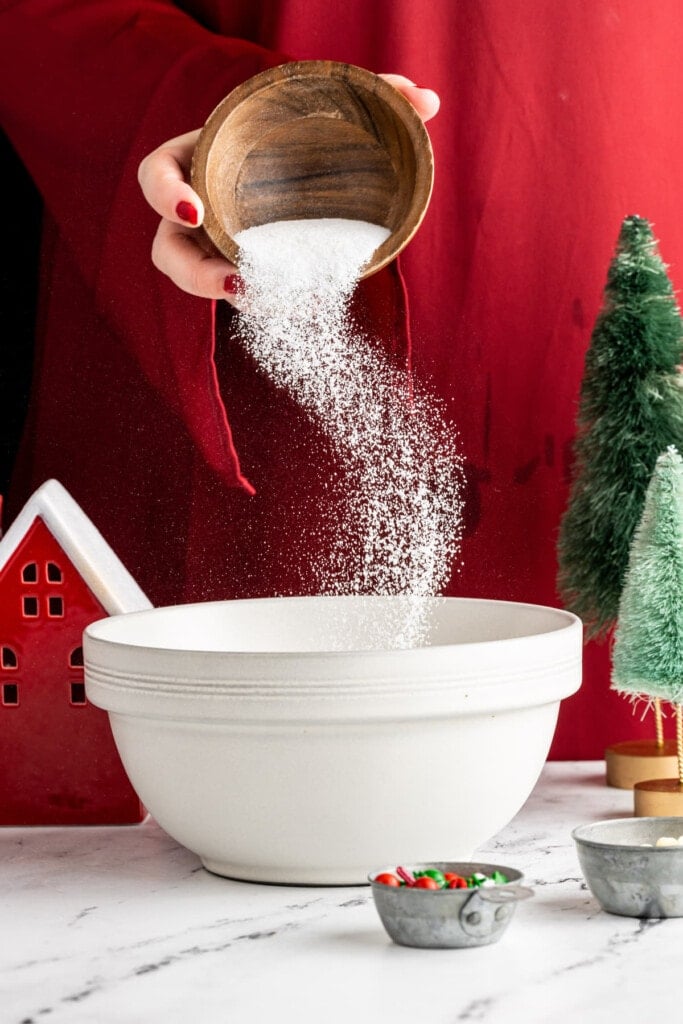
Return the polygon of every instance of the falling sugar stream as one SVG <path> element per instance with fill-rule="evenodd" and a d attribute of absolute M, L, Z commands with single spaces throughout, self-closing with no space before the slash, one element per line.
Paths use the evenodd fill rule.
<path fill-rule="evenodd" d="M 418 646 L 429 639 L 424 598 L 438 594 L 448 582 L 460 543 L 462 470 L 454 428 L 447 422 L 437 399 L 413 384 L 379 352 L 349 316 L 349 301 L 364 266 L 388 234 L 387 229 L 364 222 L 334 218 L 275 222 L 248 229 L 235 236 L 240 248 L 240 272 L 244 285 L 239 333 L 247 350 L 276 385 L 286 390 L 325 431 L 344 471 L 345 496 L 334 544 L 324 565 L 317 565 L 319 593 L 403 595 L 402 614 L 395 622 L 377 621 L 370 626 L 365 646 L 375 648 Z"/>

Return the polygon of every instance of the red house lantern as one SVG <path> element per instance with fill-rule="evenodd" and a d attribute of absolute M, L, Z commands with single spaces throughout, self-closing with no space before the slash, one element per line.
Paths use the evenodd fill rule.
<path fill-rule="evenodd" d="M 0 541 L 0 825 L 81 825 L 138 823 L 146 814 L 126 775 L 116 749 L 106 713 L 87 702 L 83 677 L 82 631 L 89 623 L 106 615 L 150 608 L 151 604 L 99 532 L 59 482 L 51 479 L 36 491 Z"/>

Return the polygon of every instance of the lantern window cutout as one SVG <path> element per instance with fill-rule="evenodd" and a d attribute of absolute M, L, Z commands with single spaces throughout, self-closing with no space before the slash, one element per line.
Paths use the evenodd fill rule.
<path fill-rule="evenodd" d="M 70 703 L 74 706 L 82 706 L 87 704 L 84 682 L 72 681 L 70 684 Z"/>
<path fill-rule="evenodd" d="M 0 667 L 3 669 L 16 669 L 18 666 L 18 661 L 16 653 L 13 648 L 7 645 L 3 645 L 0 649 Z"/>
<path fill-rule="evenodd" d="M 64 616 L 64 601 L 62 597 L 58 596 L 48 596 L 48 616 L 52 618 L 59 618 Z"/>
<path fill-rule="evenodd" d="M 38 598 L 31 596 L 23 596 L 22 601 L 22 614 L 24 618 L 38 618 L 39 610 Z"/>
<path fill-rule="evenodd" d="M 83 667 L 84 663 L 83 656 L 83 649 L 81 645 L 72 650 L 69 656 L 69 667 L 74 668 Z"/>
<path fill-rule="evenodd" d="M 2 687 L 2 702 L 3 706 L 17 706 L 19 702 L 18 695 L 18 686 L 14 683 L 5 683 Z"/>
<path fill-rule="evenodd" d="M 62 571 L 58 565 L 54 562 L 46 562 L 46 576 L 49 583 L 63 583 L 63 576 Z"/>
<path fill-rule="evenodd" d="M 38 568 L 36 562 L 31 562 L 24 566 L 22 570 L 22 583 L 36 583 L 38 580 Z"/>

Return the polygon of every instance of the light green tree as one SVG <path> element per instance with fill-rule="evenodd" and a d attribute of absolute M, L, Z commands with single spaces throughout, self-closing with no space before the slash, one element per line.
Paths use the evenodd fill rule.
<path fill-rule="evenodd" d="M 683 702 L 683 459 L 674 446 L 670 446 L 659 457 L 646 492 L 642 517 L 632 542 L 627 573 L 620 601 L 613 653 L 612 686 L 620 692 L 670 702 L 676 706 L 680 781 L 683 786 L 683 738 L 681 734 L 681 706 Z"/>

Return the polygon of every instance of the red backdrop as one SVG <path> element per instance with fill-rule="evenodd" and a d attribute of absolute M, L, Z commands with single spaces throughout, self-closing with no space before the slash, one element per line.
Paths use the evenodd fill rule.
<path fill-rule="evenodd" d="M 675 285 L 681 285 L 683 250 L 680 168 L 683 163 L 683 32 L 679 0 L 644 5 L 640 0 L 429 0 L 348 0 L 341 6 L 318 0 L 169 3 L 95 0 L 86 5 L 30 0 L 0 5 L 0 104 L 6 129 L 45 197 L 46 219 L 43 302 L 32 407 L 10 502 L 12 513 L 42 479 L 54 474 L 71 490 L 154 601 L 308 591 L 313 585 L 306 568 L 327 460 L 323 439 L 261 378 L 219 322 L 215 379 L 208 303 L 181 295 L 152 269 L 148 253 L 156 221 L 139 196 L 134 174 L 140 157 L 167 138 L 198 126 L 231 86 L 286 55 L 351 61 L 378 71 L 399 71 L 442 94 L 442 111 L 430 127 L 436 158 L 436 186 L 428 218 L 402 260 L 411 298 L 414 372 L 441 394 L 459 428 L 469 479 L 468 531 L 449 593 L 554 603 L 558 520 L 565 505 L 578 390 L 586 348 L 621 219 L 634 211 L 652 220 Z M 563 706 L 553 756 L 599 756 L 605 742 L 643 734 L 627 703 L 608 691 L 608 651 L 588 648 L 584 688 Z M 396 278 L 389 272 L 363 290 L 360 308 L 400 356 L 404 338 L 391 336 L 397 299 Z M 240 484 L 240 470 L 257 489 L 253 497 Z"/>

